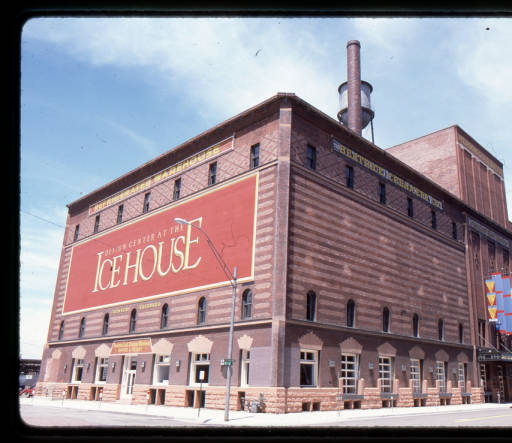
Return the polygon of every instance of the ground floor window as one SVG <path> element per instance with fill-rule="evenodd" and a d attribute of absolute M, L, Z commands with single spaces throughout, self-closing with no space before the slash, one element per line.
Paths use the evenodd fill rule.
<path fill-rule="evenodd" d="M 393 368 L 392 363 L 393 358 L 389 357 L 381 356 L 379 359 L 379 378 L 381 381 L 381 392 L 390 393 L 392 392 Z"/>
<path fill-rule="evenodd" d="M 446 370 L 447 362 L 440 361 L 436 361 L 436 378 L 439 382 L 440 393 L 441 392 L 446 392 Z"/>
<path fill-rule="evenodd" d="M 467 370 L 467 364 L 462 362 L 459 362 L 458 367 L 458 379 L 459 387 L 463 388 L 462 389 L 462 392 L 466 392 L 466 388 Z"/>
<path fill-rule="evenodd" d="M 170 366 L 170 355 L 160 355 L 155 355 L 153 377 L 153 384 L 157 385 L 162 384 L 169 384 Z"/>
<path fill-rule="evenodd" d="M 246 350 L 242 350 L 241 353 L 241 371 L 240 386 L 248 386 L 249 384 L 249 380 L 250 358 L 250 351 Z"/>
<path fill-rule="evenodd" d="M 358 354 L 341 354 L 341 378 L 343 382 L 343 394 L 353 394 L 357 393 L 358 367 Z"/>
<path fill-rule="evenodd" d="M 410 359 L 410 375 L 411 383 L 413 390 L 413 392 L 418 393 L 422 393 L 422 371 L 423 361 L 418 359 Z"/>
<path fill-rule="evenodd" d="M 484 389 L 484 391 L 488 391 L 487 386 L 487 373 L 485 364 L 480 364 L 480 377 L 482 381 L 482 385 Z"/>
<path fill-rule="evenodd" d="M 105 383 L 107 379 L 108 371 L 108 363 L 109 359 L 107 358 L 97 358 L 96 377 L 95 376 L 96 383 Z"/>
<path fill-rule="evenodd" d="M 319 352 L 310 350 L 300 350 L 300 386 L 316 386 L 317 381 L 318 363 L 317 357 Z"/>
<path fill-rule="evenodd" d="M 194 385 L 207 384 L 209 379 L 210 357 L 210 353 L 192 353 L 191 356 L 190 377 L 189 384 Z"/>
<path fill-rule="evenodd" d="M 75 383 L 79 383 L 82 381 L 84 368 L 84 360 L 82 359 L 76 359 L 75 361 L 73 370 L 72 375 L 72 382 Z"/>

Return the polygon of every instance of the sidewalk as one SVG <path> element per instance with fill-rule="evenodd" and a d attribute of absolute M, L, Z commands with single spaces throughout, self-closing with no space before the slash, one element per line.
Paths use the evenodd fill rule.
<path fill-rule="evenodd" d="M 163 417 L 201 424 L 212 424 L 230 426 L 275 427 L 286 427 L 309 426 L 317 424 L 324 424 L 349 420 L 355 418 L 365 418 L 441 412 L 446 413 L 459 411 L 480 410 L 500 408 L 512 408 L 512 403 L 499 404 L 491 403 L 408 408 L 359 409 L 354 410 L 304 412 L 283 414 L 252 413 L 243 411 L 230 411 L 228 423 L 224 421 L 224 410 L 185 408 L 149 405 L 135 405 L 107 402 L 75 400 L 53 400 L 43 397 L 19 398 L 19 405 L 32 405 L 49 406 L 57 408 L 66 408 L 127 413 Z"/>

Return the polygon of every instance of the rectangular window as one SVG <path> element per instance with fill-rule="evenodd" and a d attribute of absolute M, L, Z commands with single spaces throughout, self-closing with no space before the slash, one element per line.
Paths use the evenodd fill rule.
<path fill-rule="evenodd" d="M 452 237 L 455 241 L 456 240 L 458 239 L 457 224 L 454 222 L 452 222 Z"/>
<path fill-rule="evenodd" d="M 189 384 L 194 386 L 198 386 L 202 383 L 203 384 L 207 384 L 209 379 L 210 354 L 206 353 L 191 353 L 191 363 Z"/>
<path fill-rule="evenodd" d="M 300 350 L 300 386 L 316 386 L 318 369 L 317 362 L 317 351 L 305 350 Z"/>
<path fill-rule="evenodd" d="M 97 358 L 96 382 L 97 383 L 104 383 L 107 381 L 108 369 L 108 363 L 109 359 L 107 358 Z"/>
<path fill-rule="evenodd" d="M 258 167 L 259 165 L 259 157 L 260 145 L 258 144 L 254 144 L 256 145 L 251 146 L 250 157 L 250 168 L 253 169 Z"/>
<path fill-rule="evenodd" d="M 409 217 L 414 217 L 414 208 L 413 201 L 412 199 L 408 197 L 407 200 L 407 213 Z"/>
<path fill-rule="evenodd" d="M 96 233 L 99 231 L 100 219 L 100 215 L 97 215 L 95 219 L 94 230 L 93 232 Z"/>
<path fill-rule="evenodd" d="M 358 368 L 358 355 L 354 354 L 341 354 L 341 378 L 343 381 L 343 394 L 357 394 Z"/>
<path fill-rule="evenodd" d="M 217 167 L 217 163 L 215 162 L 209 165 L 209 170 L 208 185 L 211 186 L 215 184 L 216 183 Z"/>
<path fill-rule="evenodd" d="M 380 203 L 382 204 L 386 204 L 386 187 L 385 183 L 379 183 L 379 195 Z"/>
<path fill-rule="evenodd" d="M 242 354 L 241 361 L 241 371 L 240 386 L 249 386 L 249 380 L 250 358 L 250 351 L 246 350 L 242 350 L 241 353 Z"/>
<path fill-rule="evenodd" d="M 155 355 L 154 363 L 153 382 L 154 385 L 164 385 L 169 384 L 170 366 L 170 355 Z"/>
<path fill-rule="evenodd" d="M 432 229 L 437 230 L 437 216 L 436 212 L 432 210 L 431 213 L 431 223 Z"/>
<path fill-rule="evenodd" d="M 418 359 L 410 359 L 410 374 L 411 384 L 414 393 L 422 393 L 422 383 L 423 361 Z"/>
<path fill-rule="evenodd" d="M 147 213 L 149 211 L 150 205 L 150 199 L 151 193 L 149 192 L 144 195 L 143 213 Z"/>
<path fill-rule="evenodd" d="M 466 388 L 467 370 L 467 363 L 462 362 L 458 362 L 458 385 L 461 389 L 462 387 L 462 392 L 466 392 Z"/>
<path fill-rule="evenodd" d="M 480 378 L 482 381 L 482 385 L 484 389 L 484 392 L 488 391 L 487 380 L 487 376 L 486 365 L 482 363 L 480 365 Z"/>
<path fill-rule="evenodd" d="M 74 364 L 72 380 L 73 383 L 81 383 L 83 377 L 84 367 L 84 360 L 82 359 L 76 359 Z"/>
<path fill-rule="evenodd" d="M 306 155 L 307 153 L 306 164 L 306 165 L 309 169 L 316 170 L 317 153 L 316 148 L 310 145 L 308 145 Z"/>
<path fill-rule="evenodd" d="M 379 378 L 381 381 L 381 392 L 388 393 L 392 393 L 393 381 L 393 374 L 392 357 L 379 357 Z"/>
<path fill-rule="evenodd" d="M 78 223 L 75 227 L 75 228 L 74 234 L 73 241 L 77 241 L 79 236 L 79 230 L 80 226 Z"/>
<path fill-rule="evenodd" d="M 440 361 L 436 361 L 436 378 L 439 383 L 439 386 L 440 392 L 446 392 L 446 370 L 447 362 Z"/>
<path fill-rule="evenodd" d="M 174 185 L 173 196 L 173 200 L 177 200 L 180 198 L 181 184 L 181 178 L 179 178 L 175 180 Z"/>
<path fill-rule="evenodd" d="M 348 164 L 345 169 L 346 177 L 346 186 L 351 189 L 355 188 L 354 187 L 354 170 L 352 166 L 348 166 Z"/>
<path fill-rule="evenodd" d="M 507 250 L 503 250 L 503 270 L 505 274 L 509 274 L 509 253 Z"/>
<path fill-rule="evenodd" d="M 488 247 L 489 267 L 489 272 L 495 272 L 496 270 L 496 248 L 494 242 L 488 241 Z"/>
<path fill-rule="evenodd" d="M 123 218 L 123 213 L 124 205 L 120 204 L 118 208 L 117 219 L 117 224 L 120 224 L 122 222 Z"/>

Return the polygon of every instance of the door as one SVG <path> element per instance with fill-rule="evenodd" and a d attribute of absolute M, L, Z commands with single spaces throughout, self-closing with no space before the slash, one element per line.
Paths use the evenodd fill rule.
<path fill-rule="evenodd" d="M 126 356 L 124 360 L 123 376 L 122 380 L 121 393 L 121 398 L 131 398 L 133 391 L 133 387 L 135 379 L 137 363 L 136 357 L 132 356 Z"/>

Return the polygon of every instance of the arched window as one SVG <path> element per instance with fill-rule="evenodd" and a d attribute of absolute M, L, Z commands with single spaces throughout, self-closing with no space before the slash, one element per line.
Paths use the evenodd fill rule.
<path fill-rule="evenodd" d="M 79 338 L 82 338 L 84 335 L 85 331 L 85 327 L 86 321 L 85 317 L 82 317 L 81 321 L 80 322 L 79 334 Z"/>
<path fill-rule="evenodd" d="M 245 290 L 242 296 L 242 319 L 247 319 L 252 317 L 252 292 L 250 289 L 246 289 L 248 290 Z"/>
<path fill-rule="evenodd" d="M 386 307 L 384 307 L 383 312 L 383 331 L 385 332 L 389 332 L 390 326 L 390 312 L 388 308 Z"/>
<path fill-rule="evenodd" d="M 103 322 L 102 335 L 107 335 L 109 326 L 109 313 L 105 314 Z"/>
<path fill-rule="evenodd" d="M 412 322 L 412 328 L 413 336 L 415 337 L 419 337 L 419 318 L 417 314 L 416 313 L 413 315 Z"/>
<path fill-rule="evenodd" d="M 442 341 L 444 340 L 444 323 L 443 319 L 439 319 L 438 322 L 438 332 L 439 340 Z"/>
<path fill-rule="evenodd" d="M 197 324 L 204 324 L 206 321 L 206 301 L 205 297 L 201 297 L 198 303 Z"/>
<path fill-rule="evenodd" d="M 164 329 L 167 328 L 168 322 L 168 313 L 169 307 L 168 309 L 168 304 L 164 304 L 161 311 L 161 318 L 160 329 Z"/>
<path fill-rule="evenodd" d="M 464 343 L 464 333 L 463 326 L 460 322 L 459 324 L 459 343 Z"/>
<path fill-rule="evenodd" d="M 62 340 L 64 331 L 64 321 L 65 320 L 61 321 L 59 329 L 58 338 L 60 340 Z"/>
<path fill-rule="evenodd" d="M 347 304 L 347 326 L 350 327 L 354 327 L 355 319 L 355 302 L 351 299 L 350 299 Z"/>
<path fill-rule="evenodd" d="M 310 291 L 307 293 L 306 302 L 306 319 L 309 321 L 315 321 L 316 319 L 316 295 L 314 291 Z"/>
<path fill-rule="evenodd" d="M 131 333 L 135 332 L 136 326 L 136 313 L 137 315 L 136 309 L 134 309 L 131 311 L 129 327 L 129 332 Z"/>

